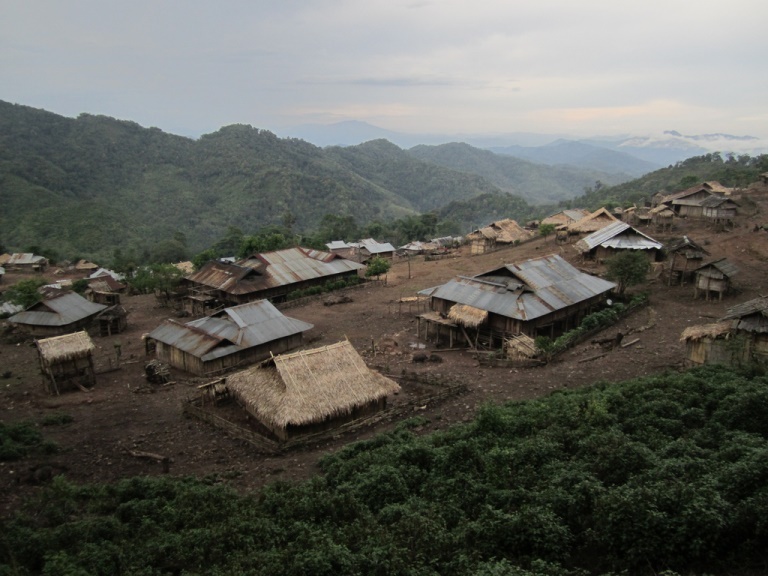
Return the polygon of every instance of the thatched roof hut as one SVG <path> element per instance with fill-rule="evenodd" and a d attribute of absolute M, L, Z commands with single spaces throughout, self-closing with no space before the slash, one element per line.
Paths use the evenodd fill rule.
<path fill-rule="evenodd" d="M 311 432 L 320 431 L 383 409 L 388 395 L 399 391 L 399 384 L 370 369 L 348 340 L 323 347 L 276 356 L 263 364 L 229 375 L 226 380 L 229 389 L 237 401 L 255 418 L 281 440 Z"/>
<path fill-rule="evenodd" d="M 686 348 L 686 365 L 691 366 L 698 366 L 708 364 L 738 365 L 748 361 L 752 355 L 753 341 L 749 338 L 735 338 L 738 334 L 730 321 L 721 321 L 716 323 L 689 327 L 684 330 L 681 336 L 681 341 L 685 342 Z"/>
<path fill-rule="evenodd" d="M 78 388 L 92 387 L 95 382 L 95 377 L 92 354 L 95 347 L 87 332 L 82 331 L 68 334 L 37 340 L 36 345 L 38 349 L 41 371 L 47 379 L 48 390 L 52 393 L 59 394 L 68 384 Z"/>
<path fill-rule="evenodd" d="M 569 234 L 587 234 L 595 232 L 614 222 L 619 220 L 604 207 L 602 207 L 579 220 L 568 225 L 567 228 Z"/>

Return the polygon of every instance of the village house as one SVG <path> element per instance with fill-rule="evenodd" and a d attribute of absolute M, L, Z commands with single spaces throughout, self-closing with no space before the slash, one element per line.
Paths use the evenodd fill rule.
<path fill-rule="evenodd" d="M 670 231 L 674 224 L 675 212 L 665 205 L 661 205 L 653 208 L 648 211 L 648 217 L 658 231 Z"/>
<path fill-rule="evenodd" d="M 75 270 L 79 272 L 86 272 L 90 274 L 99 269 L 98 265 L 92 262 L 82 259 L 74 265 Z"/>
<path fill-rule="evenodd" d="M 360 245 L 357 243 L 348 243 L 342 240 L 336 240 L 325 244 L 329 252 L 350 260 L 359 261 L 359 251 Z"/>
<path fill-rule="evenodd" d="M 375 257 L 380 257 L 389 260 L 393 260 L 395 255 L 395 247 L 390 243 L 381 243 L 372 238 L 361 239 L 359 243 L 360 262 L 366 262 Z"/>
<path fill-rule="evenodd" d="M 45 294 L 42 300 L 22 311 L 10 317 L 8 321 L 21 329 L 34 336 L 51 336 L 69 333 L 85 329 L 91 325 L 98 314 L 107 308 L 105 305 L 94 303 L 81 296 L 75 292 L 52 289 Z"/>
<path fill-rule="evenodd" d="M 100 337 L 106 337 L 123 332 L 127 328 L 128 324 L 127 320 L 128 312 L 121 304 L 116 304 L 110 306 L 99 314 L 96 318 Z"/>
<path fill-rule="evenodd" d="M 553 225 L 557 228 L 564 228 L 571 224 L 576 222 L 589 215 L 591 211 L 584 209 L 567 209 L 547 217 L 542 220 L 539 225 Z"/>
<path fill-rule="evenodd" d="M 710 209 L 708 218 L 712 218 L 712 213 L 717 214 L 722 206 L 722 217 L 735 212 L 736 203 L 731 200 L 724 203 L 714 199 L 726 199 L 730 189 L 724 187 L 716 182 L 705 182 L 687 189 L 669 194 L 658 193 L 653 199 L 654 206 L 665 206 L 673 211 L 675 215 L 680 217 L 699 218 L 705 217 L 705 201 Z"/>
<path fill-rule="evenodd" d="M 691 366 L 710 364 L 739 365 L 752 361 L 763 363 L 768 362 L 768 297 L 759 297 L 730 308 L 719 322 L 690 327 L 683 331 L 680 339 L 686 343 L 686 365 Z"/>
<path fill-rule="evenodd" d="M 108 274 L 103 274 L 94 278 L 86 278 L 88 286 L 84 293 L 90 301 L 111 306 L 120 304 L 121 293 L 125 292 L 127 286 Z"/>
<path fill-rule="evenodd" d="M 702 217 L 706 219 L 710 220 L 716 224 L 731 224 L 736 216 L 737 211 L 739 204 L 730 198 L 723 196 L 713 195 L 701 201 L 702 213 Z"/>
<path fill-rule="evenodd" d="M 400 386 L 392 380 L 370 369 L 348 340 L 323 347 L 275 356 L 265 363 L 227 376 L 226 385 L 236 402 L 271 435 L 281 441 L 312 433 L 333 429 L 345 423 L 374 414 L 386 408 L 388 396 L 399 392 Z"/>
<path fill-rule="evenodd" d="M 725 257 L 716 261 L 708 263 L 693 270 L 695 278 L 694 285 L 694 299 L 703 293 L 706 300 L 710 300 L 712 293 L 717 294 L 719 300 L 722 300 L 723 295 L 731 289 L 732 279 L 738 272 L 738 268 L 731 263 Z"/>
<path fill-rule="evenodd" d="M 181 370 L 197 375 L 212 375 L 237 367 L 244 367 L 267 358 L 272 354 L 278 354 L 303 345 L 303 333 L 314 325 L 283 315 L 268 299 L 254 302 L 224 309 L 212 315 L 183 324 L 173 320 L 167 320 L 144 338 L 148 347 L 154 345 L 157 359 Z"/>
<path fill-rule="evenodd" d="M 622 252 L 629 251 L 643 251 L 648 257 L 651 262 L 656 261 L 660 254 L 662 244 L 649 236 L 637 230 L 625 222 L 616 221 L 577 241 L 574 247 L 583 257 L 602 262 Z"/>
<path fill-rule="evenodd" d="M 566 231 L 568 236 L 585 235 L 595 232 L 614 222 L 620 221 L 612 214 L 606 208 L 602 207 L 577 221 L 569 224 L 562 228 Z"/>
<path fill-rule="evenodd" d="M 285 301 L 289 293 L 330 282 L 355 278 L 365 266 L 331 253 L 307 248 L 296 247 L 253 255 L 235 263 L 212 260 L 202 266 L 200 270 L 185 278 L 184 282 L 188 289 L 188 299 L 192 304 L 193 311 L 199 308 L 205 309 L 222 305 L 236 305 L 263 299 L 269 299 L 275 302 Z"/>
<path fill-rule="evenodd" d="M 49 264 L 48 260 L 44 257 L 30 253 L 14 253 L 9 255 L 9 256 L 3 265 L 7 271 L 30 272 L 40 272 L 45 271 Z"/>
<path fill-rule="evenodd" d="M 42 339 L 35 342 L 38 352 L 40 367 L 48 393 L 57 395 L 69 389 L 75 389 L 88 390 L 95 385 L 95 372 L 93 358 L 94 345 L 88 334 L 84 331 Z"/>
<path fill-rule="evenodd" d="M 668 285 L 678 284 L 683 286 L 687 282 L 691 281 L 693 277 L 693 271 L 701 266 L 704 258 L 709 255 L 708 251 L 687 236 L 670 241 L 665 250 L 668 263 L 666 267 L 668 278 Z"/>
<path fill-rule="evenodd" d="M 431 311 L 418 317 L 417 332 L 421 337 L 423 324 L 426 338 L 432 329 L 438 342 L 442 331 L 452 348 L 454 341 L 462 340 L 471 345 L 483 339 L 490 347 L 500 347 L 511 335 L 524 334 L 531 337 L 544 336 L 554 338 L 577 326 L 584 317 L 603 305 L 616 284 L 578 270 L 561 257 L 555 254 L 501 267 L 473 277 L 460 276 L 443 285 L 421 291 L 420 295 L 430 297 Z"/>
<path fill-rule="evenodd" d="M 487 226 L 477 229 L 466 236 L 467 241 L 470 243 L 470 253 L 473 255 L 482 254 L 497 249 L 499 244 L 504 245 L 510 245 L 524 241 L 533 237 L 534 233 L 521 227 L 515 220 L 509 219 L 505 219 L 499 221 L 493 222 Z"/>

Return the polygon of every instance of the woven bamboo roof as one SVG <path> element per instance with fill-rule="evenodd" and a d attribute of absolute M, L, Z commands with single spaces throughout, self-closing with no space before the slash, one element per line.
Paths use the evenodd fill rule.
<path fill-rule="evenodd" d="M 486 319 L 488 315 L 488 311 L 464 304 L 454 304 L 450 309 L 447 317 L 459 324 L 469 327 L 474 328 L 482 324 Z"/>
<path fill-rule="evenodd" d="M 692 326 L 685 329 L 682 334 L 680 340 L 683 341 L 697 341 L 706 338 L 712 338 L 712 339 L 724 336 L 726 337 L 730 334 L 732 324 L 728 320 L 715 323 Z"/>
<path fill-rule="evenodd" d="M 72 360 L 78 358 L 85 358 L 91 353 L 94 348 L 94 344 L 88 334 L 84 331 L 77 332 L 39 340 L 35 341 L 42 359 L 46 364 Z"/>
<path fill-rule="evenodd" d="M 364 361 L 348 340 L 327 346 L 274 357 L 270 362 L 227 376 L 227 386 L 249 412 L 268 425 L 280 428 L 305 425 L 349 414 L 356 408 L 382 398 L 401 389 L 397 383 L 368 368 Z"/>

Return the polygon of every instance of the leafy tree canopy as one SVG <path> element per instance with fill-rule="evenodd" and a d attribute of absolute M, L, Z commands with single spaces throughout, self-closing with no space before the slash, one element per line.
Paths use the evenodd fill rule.
<path fill-rule="evenodd" d="M 617 283 L 616 293 L 623 294 L 626 288 L 645 282 L 650 266 L 650 262 L 646 254 L 641 250 L 626 250 L 612 257 L 606 261 L 607 270 L 605 277 Z"/>

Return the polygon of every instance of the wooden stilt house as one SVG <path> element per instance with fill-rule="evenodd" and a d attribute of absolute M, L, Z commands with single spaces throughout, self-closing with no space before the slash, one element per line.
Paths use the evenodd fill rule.
<path fill-rule="evenodd" d="M 667 262 L 666 269 L 668 277 L 668 285 L 684 285 L 692 280 L 695 269 L 701 267 L 704 257 L 709 255 L 708 251 L 687 236 L 672 241 L 666 248 Z"/>
<path fill-rule="evenodd" d="M 42 339 L 36 341 L 39 356 L 40 366 L 48 393 L 57 395 L 66 390 L 78 388 L 82 390 L 87 390 L 95 385 L 95 375 L 93 359 L 94 345 L 87 332 L 83 331 Z"/>
<path fill-rule="evenodd" d="M 710 300 L 713 294 L 716 294 L 719 300 L 722 300 L 723 295 L 730 290 L 732 278 L 738 273 L 738 269 L 730 262 L 725 258 L 704 265 L 694 270 L 695 278 L 694 299 L 698 298 L 700 294 L 704 294 L 706 300 Z"/>

